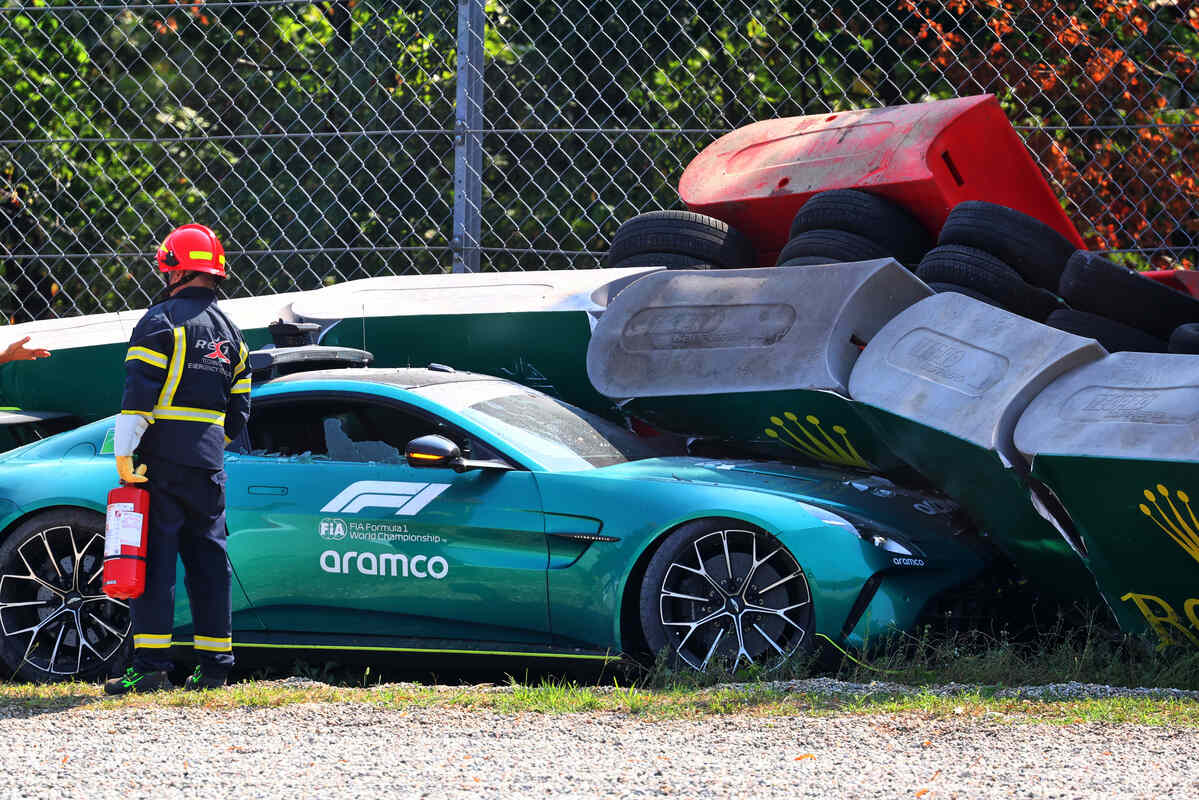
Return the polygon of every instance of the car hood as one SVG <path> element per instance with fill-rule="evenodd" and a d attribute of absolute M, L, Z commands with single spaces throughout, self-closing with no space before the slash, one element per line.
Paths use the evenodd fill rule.
<path fill-rule="evenodd" d="M 918 545 L 922 540 L 952 538 L 974 533 L 972 525 L 958 505 L 942 495 L 899 486 L 884 478 L 859 473 L 752 460 L 719 460 L 689 457 L 638 460 L 595 470 L 597 474 L 629 479 L 695 482 L 741 490 L 787 496 L 844 517 L 860 529 L 877 528 L 884 535 L 900 534 L 899 538 Z"/>

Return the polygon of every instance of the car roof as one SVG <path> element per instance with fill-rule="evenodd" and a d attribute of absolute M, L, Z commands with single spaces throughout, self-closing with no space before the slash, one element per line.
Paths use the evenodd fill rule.
<path fill-rule="evenodd" d="M 476 381 L 502 381 L 502 378 L 464 371 L 422 368 L 334 368 L 330 369 L 297 372 L 263 381 L 260 385 L 273 385 L 296 382 L 329 380 L 334 381 L 356 381 L 366 383 L 384 384 L 407 390 L 412 390 L 435 385 Z"/>

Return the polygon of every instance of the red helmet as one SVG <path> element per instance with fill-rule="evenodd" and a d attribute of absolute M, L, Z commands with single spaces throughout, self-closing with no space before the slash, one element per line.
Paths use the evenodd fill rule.
<path fill-rule="evenodd" d="M 206 226 L 192 223 L 178 227 L 165 238 L 157 252 L 157 264 L 161 272 L 186 271 L 202 272 L 222 278 L 226 277 L 224 250 L 214 231 Z"/>

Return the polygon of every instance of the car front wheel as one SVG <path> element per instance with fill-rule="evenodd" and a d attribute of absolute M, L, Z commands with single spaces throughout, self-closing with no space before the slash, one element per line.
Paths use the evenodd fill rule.
<path fill-rule="evenodd" d="M 704 671 L 718 664 L 730 669 L 751 664 L 774 666 L 811 645 L 812 602 L 805 574 L 793 555 L 771 534 L 736 520 L 714 519 L 687 523 L 666 538 L 650 561 L 640 591 L 640 613 L 642 629 L 652 653 L 667 652 L 669 664 Z"/>
<path fill-rule="evenodd" d="M 8 669 L 8 675 L 36 681 L 88 678 L 106 673 L 120 656 L 131 626 L 128 605 L 105 595 L 101 588 L 104 551 L 104 520 L 100 515 L 83 510 L 61 509 L 38 514 L 22 523 L 0 544 L 0 658 Z"/>

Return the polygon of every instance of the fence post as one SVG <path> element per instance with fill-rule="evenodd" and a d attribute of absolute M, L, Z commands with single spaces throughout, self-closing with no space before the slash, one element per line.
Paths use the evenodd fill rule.
<path fill-rule="evenodd" d="M 482 184 L 482 154 L 484 39 L 486 21 L 484 0 L 458 0 L 456 103 L 455 108 L 455 147 L 453 233 L 451 243 L 453 258 L 452 272 L 477 272 L 480 267 Z"/>

